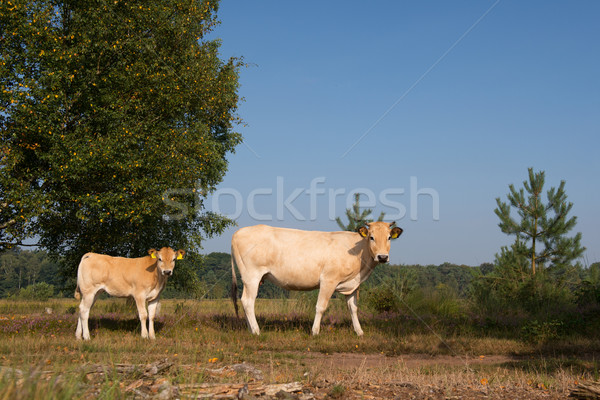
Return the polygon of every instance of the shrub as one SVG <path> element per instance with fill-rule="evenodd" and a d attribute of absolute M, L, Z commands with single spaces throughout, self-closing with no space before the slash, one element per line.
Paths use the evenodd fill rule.
<path fill-rule="evenodd" d="M 475 313 L 495 325 L 514 326 L 522 326 L 530 337 L 541 336 L 532 332 L 552 326 L 554 322 L 559 321 L 563 323 L 572 320 L 576 306 L 576 287 L 568 282 L 562 281 L 556 276 L 546 270 L 540 270 L 534 275 L 521 275 L 518 280 L 513 277 L 501 276 L 494 273 L 479 278 L 474 284 L 472 290 L 473 309 Z M 539 321 L 540 327 L 529 321 Z"/>
<path fill-rule="evenodd" d="M 392 286 L 388 285 L 380 285 L 369 290 L 367 296 L 367 300 L 366 300 L 368 307 L 379 313 L 393 311 L 398 310 L 400 301 L 398 294 L 394 292 Z"/>
<path fill-rule="evenodd" d="M 537 320 L 533 320 L 527 323 L 521 328 L 522 338 L 526 341 L 532 343 L 543 343 L 560 338 L 562 329 L 564 328 L 564 324 L 560 321 L 554 320 L 542 322 L 538 322 Z"/>
<path fill-rule="evenodd" d="M 26 288 L 22 288 L 16 293 L 14 297 L 19 299 L 28 300 L 46 301 L 54 295 L 54 286 L 45 282 L 42 282 L 27 286 Z"/>

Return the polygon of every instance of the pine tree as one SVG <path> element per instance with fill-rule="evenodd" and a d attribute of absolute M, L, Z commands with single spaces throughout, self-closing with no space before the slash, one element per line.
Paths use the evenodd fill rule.
<path fill-rule="evenodd" d="M 581 232 L 572 237 L 565 236 L 575 227 L 577 218 L 568 216 L 573 204 L 567 201 L 567 196 L 564 189 L 566 183 L 562 180 L 557 190 L 553 186 L 546 194 L 546 202 L 543 197 L 543 189 L 545 181 L 545 171 L 535 173 L 532 168 L 528 168 L 529 179 L 523 182 L 523 187 L 517 191 L 513 184 L 509 185 L 508 203 L 502 202 L 498 197 L 496 201 L 498 206 L 494 211 L 500 219 L 499 226 L 504 233 L 517 236 L 515 242 L 511 248 L 503 247 L 502 252 L 496 259 L 500 262 L 504 261 L 522 265 L 526 259 L 532 276 L 542 267 L 564 268 L 569 266 L 584 253 L 585 248 L 581 246 Z M 516 209 L 519 219 L 512 218 L 511 213 L 512 208 Z"/>
<path fill-rule="evenodd" d="M 338 225 L 342 230 L 349 231 L 355 231 L 359 228 L 370 222 L 374 220 L 369 218 L 373 210 L 369 209 L 360 210 L 360 194 L 355 192 L 355 200 L 352 209 L 346 209 L 346 215 L 348 219 L 348 223 L 347 225 L 342 222 L 341 218 L 337 217 L 336 221 Z M 378 218 L 378 221 L 382 221 L 384 218 L 384 212 L 381 213 Z"/>

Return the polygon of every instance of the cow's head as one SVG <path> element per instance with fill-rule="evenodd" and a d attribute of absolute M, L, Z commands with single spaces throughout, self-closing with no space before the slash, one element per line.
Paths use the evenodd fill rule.
<path fill-rule="evenodd" d="M 185 250 L 181 250 L 175 251 L 169 247 L 163 247 L 158 251 L 154 249 L 150 249 L 148 252 L 152 258 L 157 260 L 157 265 L 159 273 L 164 276 L 168 276 L 172 275 L 176 260 L 182 259 L 185 254 Z"/>
<path fill-rule="evenodd" d="M 371 256 L 372 256 L 375 262 L 386 263 L 389 259 L 389 253 L 391 240 L 397 238 L 402 234 L 403 230 L 399 227 L 395 227 L 395 222 L 389 223 L 379 221 L 370 223 L 358 229 L 358 232 L 362 237 L 367 239 Z"/>

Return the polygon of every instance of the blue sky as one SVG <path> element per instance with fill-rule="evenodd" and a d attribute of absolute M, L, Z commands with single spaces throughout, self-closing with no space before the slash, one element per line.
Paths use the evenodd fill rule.
<path fill-rule="evenodd" d="M 546 171 L 547 189 L 566 179 L 566 190 L 578 220 L 576 231 L 582 232 L 587 264 L 600 260 L 600 195 L 598 150 L 600 138 L 600 3 L 595 1 L 385 1 L 367 2 L 349 1 L 303 2 L 222 0 L 219 12 L 221 23 L 210 37 L 222 39 L 222 57 L 243 57 L 249 67 L 242 69 L 240 94 L 245 98 L 238 112 L 247 125 L 238 128 L 245 141 L 230 158 L 229 170 L 218 191 L 207 201 L 208 208 L 235 217 L 239 227 L 261 223 L 310 230 L 338 230 L 333 217 L 342 215 L 354 191 L 362 192 L 363 204 L 394 217 L 405 233 L 392 245 L 392 263 L 438 264 L 446 261 L 474 265 L 494 260 L 494 253 L 514 239 L 501 233 L 494 212 L 496 196 L 505 199 L 510 182 L 520 186 L 527 176 L 527 167 Z M 228 251 L 234 227 L 204 243 L 204 252 Z"/>

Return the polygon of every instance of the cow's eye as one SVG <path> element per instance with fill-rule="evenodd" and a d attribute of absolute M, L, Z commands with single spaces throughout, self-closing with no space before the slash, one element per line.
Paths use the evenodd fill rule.
<path fill-rule="evenodd" d="M 371 241 L 375 241 L 374 237 L 372 235 L 370 238 Z"/>
<path fill-rule="evenodd" d="M 158 257 L 158 259 L 161 263 L 162 262 L 162 258 L 160 257 Z"/>
<path fill-rule="evenodd" d="M 388 239 L 389 242 L 391 240 L 391 236 L 389 236 Z"/>

